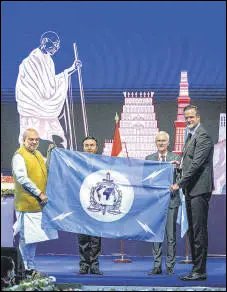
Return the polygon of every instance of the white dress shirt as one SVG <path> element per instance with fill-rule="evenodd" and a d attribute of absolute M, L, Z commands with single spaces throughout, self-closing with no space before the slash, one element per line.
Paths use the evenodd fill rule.
<path fill-rule="evenodd" d="M 199 124 L 195 127 L 191 129 L 188 129 L 188 133 L 191 133 L 192 135 L 192 137 L 195 133 L 197 129 L 200 125 L 200 123 L 197 123 Z"/>
<path fill-rule="evenodd" d="M 167 152 L 164 154 L 162 154 L 158 152 L 158 157 L 159 161 L 162 161 L 162 157 L 166 158 L 165 159 L 165 163 L 167 159 L 167 156 L 168 152 Z"/>
<path fill-rule="evenodd" d="M 12 169 L 15 176 L 17 182 L 23 186 L 25 190 L 31 193 L 36 196 L 39 196 L 41 192 L 41 191 L 29 178 L 27 174 L 27 171 L 24 158 L 23 157 L 21 154 L 18 153 L 14 155 L 12 162 Z"/>

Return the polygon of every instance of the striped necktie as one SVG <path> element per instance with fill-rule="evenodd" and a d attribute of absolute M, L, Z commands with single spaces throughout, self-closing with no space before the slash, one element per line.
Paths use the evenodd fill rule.
<path fill-rule="evenodd" d="M 165 162 L 165 156 L 163 154 L 161 157 L 161 161 L 164 162 Z"/>

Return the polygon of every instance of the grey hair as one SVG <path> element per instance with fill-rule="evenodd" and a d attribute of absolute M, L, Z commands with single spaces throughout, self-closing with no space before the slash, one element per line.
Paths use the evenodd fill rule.
<path fill-rule="evenodd" d="M 156 135 L 156 140 L 157 138 L 157 136 L 161 135 L 165 135 L 167 137 L 168 143 L 169 141 L 169 134 L 167 132 L 163 131 L 159 131 Z"/>
<path fill-rule="evenodd" d="M 29 132 L 34 132 L 38 134 L 37 130 L 36 130 L 32 128 L 29 128 L 25 130 L 23 134 L 23 140 L 26 138 Z"/>

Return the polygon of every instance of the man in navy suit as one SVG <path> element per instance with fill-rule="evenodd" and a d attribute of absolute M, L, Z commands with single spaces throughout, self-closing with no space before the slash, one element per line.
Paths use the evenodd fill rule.
<path fill-rule="evenodd" d="M 166 225 L 167 251 L 166 264 L 166 272 L 168 276 L 174 273 L 174 268 L 176 260 L 176 224 L 179 206 L 181 203 L 179 192 L 178 190 L 171 193 L 171 197 L 169 205 L 167 218 Z M 156 145 L 159 151 L 146 157 L 146 160 L 161 161 L 166 162 L 170 162 L 174 163 L 178 165 L 180 164 L 181 156 L 172 152 L 168 151 L 169 140 L 169 136 L 167 132 L 161 131 L 156 135 Z M 158 274 L 162 274 L 162 242 L 156 242 L 152 244 L 153 253 L 154 259 L 154 266 L 152 270 L 147 274 L 149 275 Z M 174 175 L 174 182 L 176 179 L 176 169 Z"/>
<path fill-rule="evenodd" d="M 186 123 L 189 130 L 188 137 L 185 144 L 181 163 L 182 175 L 175 185 L 171 185 L 171 192 L 182 188 L 185 197 L 187 214 L 189 227 L 189 238 L 193 264 L 192 272 L 185 276 L 181 276 L 180 279 L 185 281 L 196 280 L 206 280 L 206 265 L 208 245 L 208 232 L 207 227 L 209 203 L 213 188 L 213 155 L 214 147 L 211 139 L 207 132 L 200 123 L 200 114 L 196 106 L 190 105 L 184 108 L 184 114 Z"/>

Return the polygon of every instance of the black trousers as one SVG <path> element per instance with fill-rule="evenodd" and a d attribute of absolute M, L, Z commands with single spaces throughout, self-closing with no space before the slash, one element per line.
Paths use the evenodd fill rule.
<path fill-rule="evenodd" d="M 90 235 L 78 234 L 79 251 L 80 259 L 80 268 L 90 269 L 94 270 L 99 269 L 99 264 L 98 257 L 101 253 L 101 237 L 91 236 Z"/>
<path fill-rule="evenodd" d="M 192 197 L 186 195 L 185 200 L 186 198 L 186 206 L 188 221 L 189 228 L 188 232 L 190 245 L 193 264 L 193 269 L 191 271 L 201 273 L 206 273 L 206 266 L 208 247 L 208 229 L 207 225 L 208 223 L 208 219 L 209 201 L 212 193 L 208 193 Z"/>

